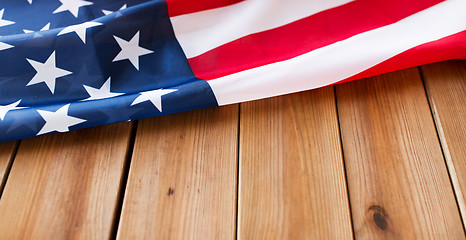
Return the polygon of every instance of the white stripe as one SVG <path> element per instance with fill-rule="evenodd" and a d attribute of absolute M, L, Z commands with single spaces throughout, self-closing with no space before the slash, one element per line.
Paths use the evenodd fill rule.
<path fill-rule="evenodd" d="M 172 17 L 171 20 L 175 34 L 188 58 L 192 58 L 236 39 L 255 33 L 275 28 L 328 9 L 339 6 L 352 1 L 353 0 L 246 0 L 236 4 L 220 8 L 194 13 Z"/>
<path fill-rule="evenodd" d="M 360 34 L 339 42 L 321 48 L 288 60 L 274 63 L 251 69 L 208 81 L 220 105 L 222 105 L 258 99 L 312 89 L 332 84 L 357 74 L 415 46 L 440 39 L 453 34 L 466 30 L 466 0 L 448 0 L 415 14 L 396 23 Z"/>

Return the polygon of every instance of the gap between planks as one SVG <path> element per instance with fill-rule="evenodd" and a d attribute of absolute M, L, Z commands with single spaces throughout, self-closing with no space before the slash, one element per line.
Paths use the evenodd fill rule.
<path fill-rule="evenodd" d="M 462 218 L 463 223 L 463 227 L 466 231 L 465 218 L 466 220 L 466 208 L 464 192 L 466 191 L 466 121 L 466 60 L 453 60 L 451 61 L 443 62 L 426 65 L 420 67 L 420 72 L 422 77 L 432 114 L 436 127 L 451 181 Z"/>
<path fill-rule="evenodd" d="M 241 104 L 243 103 L 238 103 L 238 112 L 237 133 L 237 160 L 236 187 L 236 197 L 235 201 L 236 203 L 236 213 L 234 222 L 235 224 L 235 232 L 234 239 L 238 239 L 239 233 L 239 229 L 238 225 L 239 219 L 239 212 L 240 204 L 239 206 L 240 192 L 240 171 L 241 171 L 240 166 L 240 160 L 241 162 L 240 155 L 240 151 L 241 145 L 240 140 L 241 120 Z"/>
<path fill-rule="evenodd" d="M 136 120 L 132 122 L 133 124 L 131 130 L 131 134 L 127 149 L 123 171 L 122 177 L 121 177 L 119 189 L 117 197 L 118 201 L 116 206 L 111 229 L 110 239 L 116 239 L 122 209 L 128 178 L 134 146 L 138 123 L 140 121 Z"/>
<path fill-rule="evenodd" d="M 8 142 L 0 143 L 0 200 L 3 193 L 4 187 L 5 185 L 11 169 L 12 164 L 17 152 L 18 147 L 20 143 L 20 141 L 12 141 Z"/>

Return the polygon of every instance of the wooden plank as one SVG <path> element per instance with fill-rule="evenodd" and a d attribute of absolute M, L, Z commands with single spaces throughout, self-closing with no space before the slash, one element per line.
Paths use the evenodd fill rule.
<path fill-rule="evenodd" d="M 125 161 L 125 157 L 130 140 L 131 123 L 121 123 L 100 127 L 74 131 L 63 134 L 55 134 L 23 140 L 20 145 L 9 176 L 0 204 L 0 235 L 2 239 L 106 239 L 110 237 L 113 221 L 118 200 L 118 194 Z"/>
<path fill-rule="evenodd" d="M 119 239 L 198 239 L 233 239 L 235 231 L 236 203 L 238 105 L 206 109 L 148 119 L 139 122 L 135 144 L 117 237 Z"/>
<path fill-rule="evenodd" d="M 442 62 L 421 67 L 428 96 L 441 142 L 446 162 L 450 173 L 450 177 L 456 194 L 459 207 L 462 215 L 463 221 L 466 219 L 466 207 L 464 194 L 466 191 L 466 99 L 466 61 L 455 60 L 457 61 Z"/>
<path fill-rule="evenodd" d="M 333 86 L 322 89 L 241 104 L 240 139 L 239 207 L 238 233 L 239 239 L 352 239 L 351 222 L 344 171 Z"/>
<path fill-rule="evenodd" d="M 8 142 L 0 143 L 0 193 L 2 193 L 5 184 L 7 179 L 7 174 L 11 166 L 11 164 L 13 160 L 13 155 L 16 149 L 18 142 L 19 141 L 12 141 Z"/>
<path fill-rule="evenodd" d="M 422 82 L 416 68 L 413 68 L 336 86 L 337 98 L 344 154 L 355 235 L 359 239 L 387 238 L 392 239 L 464 239 L 464 234 L 455 200 Z"/>

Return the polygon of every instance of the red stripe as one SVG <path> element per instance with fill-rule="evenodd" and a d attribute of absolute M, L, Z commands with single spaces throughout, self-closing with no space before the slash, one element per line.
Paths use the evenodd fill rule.
<path fill-rule="evenodd" d="M 244 0 L 166 0 L 168 7 L 169 16 L 172 17 L 179 15 L 197 12 L 200 11 L 207 10 L 215 8 L 222 7 L 237 3 Z"/>
<path fill-rule="evenodd" d="M 439 0 L 419 0 L 415 1 L 395 0 L 390 1 L 382 0 L 358 0 L 341 6 L 321 12 L 278 28 L 246 36 L 226 44 L 196 57 L 188 60 L 196 76 L 202 79 L 209 80 L 244 70 L 275 62 L 289 59 L 319 48 L 348 38 L 357 34 L 391 24 L 443 1 Z"/>
<path fill-rule="evenodd" d="M 466 38 L 466 30 L 453 35 L 431 42 L 423 44 L 399 54 L 394 57 L 387 60 L 356 75 L 336 83 L 335 84 L 341 83 L 364 78 L 398 70 L 436 62 L 454 59 L 466 59 L 466 45 L 464 41 Z"/>

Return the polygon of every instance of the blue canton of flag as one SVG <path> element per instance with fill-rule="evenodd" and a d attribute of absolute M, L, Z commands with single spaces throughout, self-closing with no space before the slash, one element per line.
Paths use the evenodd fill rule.
<path fill-rule="evenodd" d="M 216 99 L 206 81 L 198 79 L 194 76 L 186 58 L 173 32 L 164 1 L 125 0 L 101 0 L 97 1 L 71 0 L 3 0 L 0 4 L 0 142 L 56 132 L 61 132 L 104 124 L 131 120 L 217 105 Z"/>

